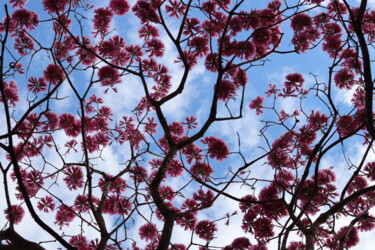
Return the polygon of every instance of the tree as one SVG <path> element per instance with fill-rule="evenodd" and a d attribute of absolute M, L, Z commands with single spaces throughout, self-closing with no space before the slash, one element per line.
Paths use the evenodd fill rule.
<path fill-rule="evenodd" d="M 357 246 L 361 233 L 375 229 L 375 222 L 371 210 L 374 205 L 375 179 L 373 97 L 372 59 L 375 31 L 375 11 L 370 9 L 366 0 L 356 1 L 336 0 L 274 1 L 186 0 L 110 0 L 95 6 L 88 0 L 42 0 L 40 5 L 33 5 L 26 0 L 9 0 L 2 11 L 4 18 L 0 24 L 1 52 L 0 56 L 1 150 L 0 166 L 4 192 L 1 197 L 5 220 L 1 220 L 0 245 L 2 249 L 42 249 L 58 246 L 68 249 L 216 249 L 268 249 L 342 249 Z M 261 83 L 248 87 L 248 74 L 272 65 L 274 58 L 282 58 L 288 63 L 307 54 L 322 55 L 321 74 L 296 72 L 279 75 L 276 84 Z M 250 152 L 244 149 L 243 142 L 259 140 L 233 130 L 225 136 L 213 128 L 219 124 L 233 124 L 250 116 L 249 128 L 256 128 L 254 112 L 262 118 L 259 143 Z M 41 239 L 32 239 L 20 234 L 19 226 L 31 220 L 44 235 Z M 241 228 L 243 234 L 229 239 L 217 238 L 218 233 Z M 235 202 L 237 211 L 224 207 L 224 211 L 214 212 L 220 201 Z M 280 107 L 281 103 L 299 103 L 291 112 Z M 345 94 L 351 105 L 342 106 L 336 97 Z M 184 239 L 172 237 L 176 229 L 183 233 Z M 187 112 L 186 119 L 176 119 L 176 112 L 184 116 Z M 239 217 L 241 225 L 231 222 Z M 339 181 L 335 176 L 344 172 Z"/>

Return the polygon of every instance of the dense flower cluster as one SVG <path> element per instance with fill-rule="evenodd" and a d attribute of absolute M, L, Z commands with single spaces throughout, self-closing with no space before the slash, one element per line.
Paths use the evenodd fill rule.
<path fill-rule="evenodd" d="M 208 154 L 210 158 L 215 158 L 219 161 L 221 161 L 227 157 L 229 153 L 229 149 L 225 142 L 217 137 L 211 136 L 212 137 L 207 137 L 202 140 L 203 145 L 204 144 L 207 144 L 208 148 Z"/>
<path fill-rule="evenodd" d="M 156 238 L 158 234 L 158 233 L 156 225 L 152 223 L 148 223 L 146 224 L 145 224 L 139 228 L 139 234 L 142 240 L 150 241 Z"/>
<path fill-rule="evenodd" d="M 195 228 L 195 233 L 198 237 L 207 241 L 209 241 L 213 240 L 214 236 L 214 233 L 218 230 L 216 224 L 213 222 L 207 220 L 203 220 L 203 221 L 198 222 Z"/>

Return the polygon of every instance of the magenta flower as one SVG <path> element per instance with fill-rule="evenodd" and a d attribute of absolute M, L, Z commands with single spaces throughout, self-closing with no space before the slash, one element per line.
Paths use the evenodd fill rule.
<path fill-rule="evenodd" d="M 255 109 L 256 111 L 256 115 L 259 115 L 263 113 L 262 109 L 264 108 L 263 106 L 264 98 L 259 96 L 257 97 L 253 100 L 251 101 L 250 106 L 249 104 L 250 109 Z"/>
<path fill-rule="evenodd" d="M 25 213 L 24 210 L 21 205 L 12 205 L 11 207 L 4 210 L 5 216 L 7 220 L 13 220 L 14 224 L 19 224 L 22 220 L 24 216 Z"/>
<path fill-rule="evenodd" d="M 198 237 L 207 241 L 209 241 L 213 240 L 214 236 L 214 233 L 218 230 L 216 224 L 207 220 L 203 220 L 203 221 L 198 222 L 195 228 L 195 233 Z"/>
<path fill-rule="evenodd" d="M 156 225 L 152 223 L 149 223 L 145 224 L 139 228 L 139 234 L 142 240 L 150 241 L 154 239 L 154 238 L 158 236 L 158 233 Z"/>

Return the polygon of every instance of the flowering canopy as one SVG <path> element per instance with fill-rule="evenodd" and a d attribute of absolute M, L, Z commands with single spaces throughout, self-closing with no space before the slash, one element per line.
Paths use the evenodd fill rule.
<path fill-rule="evenodd" d="M 372 58 L 375 39 L 375 10 L 371 10 L 366 1 L 326 0 L 270 0 L 266 1 L 196 0 L 108 0 L 96 6 L 89 0 L 40 0 L 42 8 L 27 0 L 9 0 L 1 11 L 0 30 L 0 135 L 1 203 L 5 221 L 0 232 L 0 248 L 25 249 L 48 249 L 62 247 L 69 249 L 209 249 L 213 247 L 227 249 L 282 249 L 337 249 L 350 248 L 360 244 L 361 234 L 375 229 L 373 213 L 375 185 L 373 94 Z M 298 58 L 305 53 L 317 53 L 322 59 L 320 74 L 307 74 L 289 69 L 269 84 L 257 72 L 279 56 Z M 37 241 L 22 233 L 22 223 L 32 223 L 43 231 Z M 236 120 L 244 120 L 245 133 L 237 131 Z M 347 147 L 358 148 L 352 157 Z M 250 132 L 257 129 L 260 138 Z M 244 143 L 257 145 L 248 149 Z M 345 97 L 346 107 L 339 102 Z M 176 232 L 185 236 L 176 238 Z"/>

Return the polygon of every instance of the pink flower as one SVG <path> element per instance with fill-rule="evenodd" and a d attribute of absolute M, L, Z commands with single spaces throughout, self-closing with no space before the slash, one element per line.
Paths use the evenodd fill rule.
<path fill-rule="evenodd" d="M 6 101 L 10 104 L 14 106 L 17 104 L 15 103 L 19 101 L 19 94 L 18 96 L 19 89 L 15 82 L 13 80 L 9 82 L 10 83 L 4 82 L 4 93 Z M 3 97 L 0 96 L 0 102 L 4 102 Z"/>
<path fill-rule="evenodd" d="M 195 214 L 192 212 L 190 213 L 186 213 L 181 216 L 180 216 L 176 219 L 176 223 L 181 226 L 184 230 L 192 230 L 195 228 L 197 221 Z"/>
<path fill-rule="evenodd" d="M 75 190 L 79 188 L 83 187 L 83 173 L 80 167 L 76 166 L 70 166 L 66 168 L 65 173 L 66 177 L 63 179 L 65 182 L 69 190 Z"/>
<path fill-rule="evenodd" d="M 348 115 L 344 115 L 344 116 L 339 117 L 336 122 L 338 133 L 341 137 L 344 137 L 350 134 L 356 130 L 359 126 L 361 123 L 362 122 L 357 120 L 352 116 Z"/>
<path fill-rule="evenodd" d="M 81 121 L 79 120 L 74 120 L 70 125 L 69 127 L 64 128 L 64 130 L 66 134 L 67 135 L 72 137 L 76 137 L 80 134 L 81 130 Z"/>
<path fill-rule="evenodd" d="M 140 19 L 142 23 L 154 22 L 155 23 L 160 23 L 160 18 L 156 11 L 158 11 L 157 10 L 156 6 L 149 2 L 145 0 L 138 0 L 136 4 L 133 6 L 132 10 L 136 16 Z"/>
<path fill-rule="evenodd" d="M 229 26 L 230 31 L 230 35 L 235 36 L 240 32 L 242 31 L 243 27 L 242 19 L 239 15 L 235 15 L 237 16 L 232 17 L 231 22 Z"/>
<path fill-rule="evenodd" d="M 156 133 L 157 132 L 156 129 L 158 126 L 158 124 L 154 122 L 154 117 L 148 117 L 148 120 L 145 125 L 144 130 L 147 133 L 151 134 L 151 135 Z"/>
<path fill-rule="evenodd" d="M 368 185 L 368 183 L 366 179 L 362 176 L 356 176 L 352 182 L 350 184 L 348 189 L 347 190 L 348 193 L 351 194 L 354 192 L 361 190 L 367 187 Z"/>
<path fill-rule="evenodd" d="M 44 177 L 43 177 L 41 172 L 37 170 L 32 170 L 26 175 L 25 186 L 29 189 L 35 191 L 39 190 L 44 183 Z"/>
<path fill-rule="evenodd" d="M 329 1 L 331 2 L 327 5 L 328 13 L 331 16 L 335 18 L 337 18 L 348 13 L 348 11 L 344 3 L 340 2 L 336 0 L 332 1 Z"/>
<path fill-rule="evenodd" d="M 60 66 L 53 64 L 49 64 L 45 70 L 43 71 L 44 79 L 54 85 L 61 83 L 64 78 L 64 73 Z"/>
<path fill-rule="evenodd" d="M 242 212 L 245 213 L 246 213 L 253 210 L 256 206 L 254 203 L 250 203 L 253 201 L 257 201 L 257 198 L 255 196 L 251 195 L 247 195 L 243 197 L 242 196 L 241 200 L 246 200 L 244 201 L 239 203 L 239 207 Z M 249 202 L 246 202 L 247 201 Z"/>
<path fill-rule="evenodd" d="M 354 76 L 353 72 L 346 68 L 342 68 L 335 74 L 334 79 L 336 86 L 341 89 L 350 89 L 355 83 Z"/>
<path fill-rule="evenodd" d="M 330 39 L 339 40 L 341 40 L 340 39 L 342 35 L 342 29 L 340 25 L 338 23 L 334 22 L 329 22 L 323 26 L 323 34 L 325 35 L 324 39 L 325 41 L 329 41 Z"/>
<path fill-rule="evenodd" d="M 354 94 L 353 93 L 353 98 L 351 100 L 352 104 L 358 109 L 364 109 L 365 107 L 365 90 L 362 88 L 357 88 Z"/>
<path fill-rule="evenodd" d="M 105 203 L 103 209 L 103 213 L 107 213 L 111 215 L 127 215 L 130 213 L 131 207 L 132 206 L 130 201 L 128 198 L 116 196 L 117 195 L 112 195 L 105 200 Z"/>
<path fill-rule="evenodd" d="M 42 130 L 54 130 L 58 127 L 59 123 L 59 117 L 56 113 L 48 111 L 43 114 L 46 118 L 47 120 L 42 128 Z"/>
<path fill-rule="evenodd" d="M 254 233 L 256 238 L 258 238 L 262 240 L 266 240 L 269 238 L 274 236 L 274 230 L 273 232 L 274 225 L 273 227 L 271 219 L 267 218 L 258 218 L 260 219 L 256 219 L 253 223 Z"/>
<path fill-rule="evenodd" d="M 300 132 L 297 136 L 298 143 L 299 143 L 304 146 L 307 146 L 311 144 L 317 138 L 316 133 L 314 129 L 308 125 L 304 125 L 299 129 L 300 131 Z"/>
<path fill-rule="evenodd" d="M 172 177 L 176 177 L 180 176 L 183 172 L 184 170 L 180 162 L 176 160 L 173 160 L 170 164 L 170 165 L 167 169 L 167 173 Z"/>
<path fill-rule="evenodd" d="M 247 72 L 244 70 L 240 68 L 237 68 L 236 73 L 233 77 L 232 75 L 233 82 L 238 86 L 244 86 L 248 83 L 248 79 Z"/>
<path fill-rule="evenodd" d="M 121 82 L 120 74 L 119 73 L 117 69 L 107 65 L 102 67 L 101 67 L 98 72 L 99 81 L 100 81 L 102 86 L 112 86 Z"/>
<path fill-rule="evenodd" d="M 375 223 L 370 219 L 363 219 L 359 221 L 356 225 L 359 231 L 364 232 L 373 230 L 375 227 Z"/>
<path fill-rule="evenodd" d="M 328 121 L 328 116 L 324 114 L 322 114 L 318 111 L 316 111 L 312 110 L 311 113 L 308 118 L 308 123 L 310 127 L 317 130 L 322 127 L 326 125 Z"/>
<path fill-rule="evenodd" d="M 198 162 L 192 166 L 190 170 L 193 176 L 200 181 L 205 182 L 209 180 L 209 176 L 214 172 L 212 168 L 208 163 L 202 162 Z"/>
<path fill-rule="evenodd" d="M 215 158 L 219 161 L 221 161 L 227 157 L 229 153 L 229 149 L 225 142 L 217 137 L 211 136 L 212 137 L 207 137 L 202 140 L 201 142 L 208 145 L 208 153 L 210 158 Z"/>
<path fill-rule="evenodd" d="M 60 114 L 60 119 L 59 126 L 64 129 L 68 128 L 73 122 L 74 124 L 75 119 L 74 115 L 73 115 L 69 113 L 65 113 L 61 115 Z"/>
<path fill-rule="evenodd" d="M 226 80 L 222 80 L 220 84 L 220 86 L 218 90 L 217 95 L 218 100 L 226 101 L 231 98 L 232 98 L 236 95 L 237 87 L 233 82 Z M 216 88 L 216 85 L 215 86 Z"/>
<path fill-rule="evenodd" d="M 86 237 L 81 235 L 76 235 L 78 236 L 73 236 L 69 241 L 70 244 L 74 247 L 80 250 L 90 249 L 89 248 L 88 243 Z"/>
<path fill-rule="evenodd" d="M 295 32 L 297 32 L 309 27 L 312 25 L 312 21 L 310 16 L 308 14 L 304 13 L 301 13 L 294 16 L 291 21 L 291 26 Z"/>
<path fill-rule="evenodd" d="M 191 143 L 191 144 L 185 147 L 182 152 L 186 157 L 189 164 L 194 161 L 198 161 L 202 159 L 203 157 L 201 153 L 202 151 L 202 149 L 195 144 L 193 143 Z"/>
<path fill-rule="evenodd" d="M 328 14 L 323 12 L 319 14 L 314 17 L 314 24 L 320 28 L 325 26 L 331 19 L 331 18 Z"/>
<path fill-rule="evenodd" d="M 69 31 L 72 23 L 72 20 L 65 14 L 62 15 L 60 15 L 54 23 L 54 29 L 57 34 L 62 33 L 68 34 L 68 29 Z"/>
<path fill-rule="evenodd" d="M 80 213 L 84 213 L 90 210 L 89 199 L 88 200 L 88 195 L 78 195 L 75 200 L 74 203 L 74 207 L 75 211 L 79 212 Z M 100 203 L 99 199 L 94 196 L 92 196 L 92 203 L 96 206 Z"/>
<path fill-rule="evenodd" d="M 140 166 L 136 165 L 138 166 L 134 166 L 130 171 L 130 177 L 136 182 L 144 182 L 146 177 L 148 176 L 147 171 L 144 167 Z"/>
<path fill-rule="evenodd" d="M 194 210 L 198 208 L 199 208 L 199 206 L 196 200 L 195 199 L 187 198 L 189 199 L 185 199 L 185 200 L 181 206 L 181 210 L 185 212 L 188 212 L 190 210 Z M 192 211 L 191 213 L 195 215 L 197 214 L 197 211 Z"/>
<path fill-rule="evenodd" d="M 160 194 L 163 199 L 172 201 L 174 198 L 176 194 L 174 190 L 169 186 L 161 186 L 159 189 Z"/>
<path fill-rule="evenodd" d="M 129 57 L 132 58 L 134 59 L 132 60 L 139 60 L 143 55 L 144 54 L 143 51 L 140 46 L 136 45 L 128 45 L 130 46 L 126 47 L 126 51 L 129 53 Z"/>
<path fill-rule="evenodd" d="M 68 225 L 74 220 L 75 216 L 75 214 L 72 208 L 71 208 L 67 206 L 63 205 L 59 207 L 57 212 L 55 218 L 56 219 L 55 224 L 59 225 L 61 230 L 64 225 Z"/>
<path fill-rule="evenodd" d="M 138 33 L 140 38 L 142 38 L 146 41 L 152 38 L 155 38 L 159 36 L 159 33 L 158 29 L 154 26 L 148 23 L 145 23 L 141 28 Z"/>
<path fill-rule="evenodd" d="M 79 60 L 81 61 L 83 65 L 89 66 L 93 63 L 95 62 L 96 58 L 95 54 L 92 53 L 88 51 L 89 50 L 95 53 L 96 51 L 97 53 L 97 47 L 92 46 L 89 38 L 83 36 L 80 40 L 80 44 L 84 44 L 88 50 L 86 50 L 85 48 L 78 46 L 79 47 L 76 52 L 76 56 L 77 54 L 79 56 Z"/>
<path fill-rule="evenodd" d="M 54 211 L 55 207 L 55 204 L 53 198 L 49 196 L 45 196 L 39 201 L 37 205 L 38 209 L 46 213 L 53 211 Z"/>
<path fill-rule="evenodd" d="M 96 144 L 103 146 L 107 146 L 108 145 L 110 141 L 109 142 L 109 138 L 106 134 L 102 133 L 97 133 L 96 135 L 95 133 L 94 139 Z"/>
<path fill-rule="evenodd" d="M 146 47 L 146 52 L 148 52 L 151 57 L 154 56 L 158 57 L 162 57 L 164 53 L 165 47 L 164 43 L 161 40 L 154 38 L 148 41 L 147 40 Z"/>
<path fill-rule="evenodd" d="M 267 8 L 271 9 L 276 11 L 277 10 L 281 7 L 281 2 L 278 0 L 275 0 L 271 1 L 269 4 L 268 2 Z"/>
<path fill-rule="evenodd" d="M 214 194 L 211 190 L 207 190 L 206 193 L 203 189 L 199 189 L 198 191 L 193 194 L 193 198 L 195 201 L 199 201 L 202 208 L 210 207 L 212 204 L 212 202 L 214 198 Z"/>
<path fill-rule="evenodd" d="M 269 84 L 269 89 L 264 93 L 268 96 L 266 97 L 270 97 L 271 95 L 276 94 L 278 90 L 276 89 L 276 85 L 274 84 Z"/>
<path fill-rule="evenodd" d="M 19 32 L 16 37 L 14 45 L 14 47 L 22 57 L 28 54 L 32 51 L 34 50 L 34 41 L 24 32 Z"/>
<path fill-rule="evenodd" d="M 324 52 L 325 50 L 331 58 L 335 58 L 339 52 L 342 46 L 342 42 L 340 38 L 332 37 L 328 37 L 325 42 L 324 42 L 322 46 Z"/>
<path fill-rule="evenodd" d="M 106 35 L 109 29 L 110 23 L 112 19 L 113 15 L 113 13 L 110 9 L 106 8 L 99 8 L 94 11 L 95 15 L 93 20 L 94 26 L 95 31 L 96 29 L 95 36 L 99 34 L 102 36 Z"/>
<path fill-rule="evenodd" d="M 263 106 L 264 98 L 259 96 L 257 97 L 253 100 L 251 101 L 250 106 L 249 104 L 250 109 L 256 109 L 256 115 L 259 115 L 263 113 L 264 112 L 260 109 L 264 108 Z"/>
<path fill-rule="evenodd" d="M 9 3 L 14 5 L 11 6 L 14 8 L 24 8 L 24 7 L 29 0 L 10 0 Z"/>
<path fill-rule="evenodd" d="M 185 245 L 184 244 L 174 243 L 173 245 L 173 249 L 180 250 L 186 250 L 187 249 Z"/>
<path fill-rule="evenodd" d="M 9 209 L 9 207 L 6 209 L 4 211 L 6 219 L 12 222 L 14 222 L 14 224 L 19 224 L 22 220 L 24 216 L 24 210 L 21 205 L 12 205 Z"/>
<path fill-rule="evenodd" d="M 175 17 L 179 18 L 179 15 L 183 15 L 186 8 L 181 2 L 182 1 L 173 0 L 169 0 L 169 5 L 166 5 L 165 9 L 168 14 L 169 12 L 169 16 L 171 17 Z"/>
<path fill-rule="evenodd" d="M 367 174 L 366 173 L 366 177 L 372 181 L 375 181 L 375 162 L 369 162 L 366 166 L 364 170 L 365 170 Z"/>
<path fill-rule="evenodd" d="M 126 182 L 123 178 L 117 177 L 109 186 L 108 192 L 120 194 L 124 192 L 126 190 L 127 186 Z M 112 176 L 108 175 L 104 178 L 100 178 L 98 185 L 103 192 L 108 181 L 113 178 Z"/>
<path fill-rule="evenodd" d="M 118 47 L 110 40 L 108 41 L 103 41 L 100 46 L 99 49 L 100 54 L 104 57 L 109 58 L 113 57 L 115 54 L 119 52 L 118 49 Z"/>
<path fill-rule="evenodd" d="M 170 132 L 174 135 L 178 136 L 182 136 L 184 132 L 184 128 L 182 124 L 183 123 L 177 122 L 172 122 L 169 126 Z"/>
<path fill-rule="evenodd" d="M 196 122 L 197 118 L 193 116 L 190 116 L 185 118 L 186 122 L 182 122 L 182 124 L 184 124 L 187 128 L 189 130 L 196 128 L 196 126 L 199 124 Z"/>
<path fill-rule="evenodd" d="M 38 24 L 38 14 L 33 11 L 29 11 L 25 9 L 19 9 L 15 11 L 14 11 L 11 17 L 11 22 L 16 28 L 17 29 L 21 29 L 25 28 L 30 30 L 34 30 Z"/>
<path fill-rule="evenodd" d="M 196 36 L 189 40 L 188 45 L 195 50 L 196 54 L 201 57 L 205 55 L 209 52 L 208 41 L 208 39 L 204 37 L 200 36 Z"/>
<path fill-rule="evenodd" d="M 306 247 L 304 243 L 300 242 L 293 241 L 291 242 L 290 243 L 288 247 L 288 250 L 297 250 L 306 249 Z"/>
<path fill-rule="evenodd" d="M 285 76 L 285 77 L 287 81 L 284 82 L 284 84 L 287 88 L 289 86 L 297 88 L 302 87 L 303 83 L 304 83 L 304 79 L 302 74 L 298 73 L 292 73 Z"/>
<path fill-rule="evenodd" d="M 143 240 L 150 241 L 157 237 L 158 235 L 158 233 L 156 225 L 152 223 L 149 223 L 145 224 L 139 228 L 139 234 L 141 239 Z"/>
<path fill-rule="evenodd" d="M 338 231 L 338 235 L 339 237 L 343 237 L 345 234 L 346 236 L 347 237 L 343 238 L 345 248 L 349 248 L 353 247 L 359 243 L 359 238 L 357 229 L 354 227 L 351 228 L 347 227 L 343 227 Z"/>
<path fill-rule="evenodd" d="M 45 10 L 47 10 L 49 14 L 53 13 L 60 12 L 60 13 L 64 11 L 66 7 L 69 3 L 68 1 L 62 0 L 43 0 L 44 11 Z"/>
<path fill-rule="evenodd" d="M 37 93 L 42 92 L 47 90 L 47 85 L 43 77 L 42 77 L 38 79 L 34 77 L 30 77 L 28 80 L 28 82 L 27 87 L 29 91 L 36 94 Z"/>
<path fill-rule="evenodd" d="M 195 228 L 195 233 L 198 237 L 207 241 L 211 241 L 214 237 L 214 233 L 218 230 L 216 224 L 207 220 L 199 221 Z"/>
<path fill-rule="evenodd" d="M 196 65 L 198 61 L 197 58 L 198 58 L 196 53 L 192 50 L 184 50 L 183 52 L 186 63 L 188 66 L 189 70 L 190 70 Z M 183 61 L 181 57 L 182 56 L 178 56 L 176 60 L 173 62 L 178 63 L 183 62 Z"/>
<path fill-rule="evenodd" d="M 187 36 L 190 36 L 194 34 L 199 32 L 200 28 L 200 23 L 199 19 L 195 18 L 196 17 L 190 18 L 189 17 L 185 19 L 187 20 L 185 21 L 183 34 Z"/>
<path fill-rule="evenodd" d="M 109 4 L 109 8 L 117 15 L 124 15 L 128 12 L 130 8 L 129 3 L 125 0 L 111 0 Z"/>
<path fill-rule="evenodd" d="M 253 43 L 254 42 L 248 41 L 240 41 L 242 42 L 238 42 L 233 45 L 236 49 L 235 53 L 239 57 L 237 58 L 249 60 L 253 59 L 255 52 L 255 47 Z"/>
<path fill-rule="evenodd" d="M 234 239 L 230 246 L 227 246 L 223 249 L 226 250 L 237 250 L 250 249 L 251 245 L 251 244 L 248 238 L 244 237 L 242 237 Z"/>

